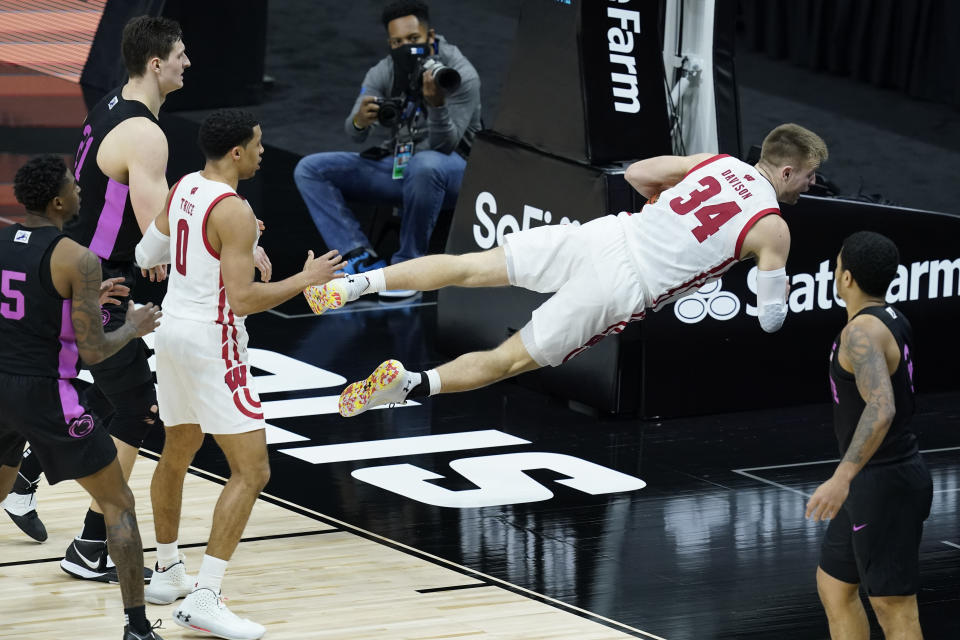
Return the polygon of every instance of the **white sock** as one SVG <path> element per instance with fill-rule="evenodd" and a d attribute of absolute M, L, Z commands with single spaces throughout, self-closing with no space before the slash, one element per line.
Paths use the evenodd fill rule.
<path fill-rule="evenodd" d="M 430 390 L 429 395 L 434 395 L 440 392 L 441 388 L 441 379 L 436 369 L 430 369 L 425 372 L 429 383 Z"/>
<path fill-rule="evenodd" d="M 208 588 L 213 590 L 214 592 L 219 593 L 221 588 L 221 584 L 227 567 L 228 561 L 204 554 L 200 569 L 197 575 L 197 588 Z"/>
<path fill-rule="evenodd" d="M 386 289 L 385 280 L 385 276 L 382 268 L 373 270 L 360 274 L 367 277 L 369 284 L 368 288 L 363 293 L 374 293 L 382 291 Z"/>
<path fill-rule="evenodd" d="M 157 566 L 162 569 L 166 569 L 179 561 L 178 541 L 175 540 L 171 543 L 157 543 L 156 555 L 157 559 Z"/>

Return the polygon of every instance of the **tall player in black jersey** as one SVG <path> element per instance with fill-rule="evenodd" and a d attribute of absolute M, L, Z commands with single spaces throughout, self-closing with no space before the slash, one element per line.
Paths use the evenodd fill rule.
<path fill-rule="evenodd" d="M 834 426 L 842 457 L 833 476 L 817 488 L 807 505 L 806 516 L 815 520 L 831 519 L 822 546 L 816 582 L 833 638 L 868 640 L 870 627 L 858 593 L 862 583 L 887 638 L 909 639 L 922 638 L 916 598 L 919 587 L 919 548 L 924 521 L 929 514 L 932 501 L 932 480 L 919 451 L 917 440 L 910 423 L 914 408 L 912 329 L 902 312 L 885 303 L 885 294 L 897 271 L 900 256 L 894 243 L 880 234 L 863 231 L 847 237 L 838 257 L 835 278 L 838 295 L 846 304 L 848 321 L 831 350 L 830 379 L 834 411 Z"/>
<path fill-rule="evenodd" d="M 29 440 L 50 484 L 73 478 L 96 500 L 103 510 L 111 554 L 115 560 L 128 625 L 123 640 L 157 639 L 145 617 L 142 571 L 143 553 L 134 507 L 134 498 L 123 477 L 112 440 L 96 418 L 81 401 L 76 381 L 78 358 L 89 364 L 101 362 L 158 325 L 160 310 L 150 304 L 135 310 L 130 302 L 123 325 L 106 334 L 102 326 L 100 300 L 101 270 L 98 257 L 62 233 L 64 223 L 77 215 L 80 191 L 61 157 L 44 155 L 28 162 L 15 174 L 14 193 L 27 210 L 24 223 L 0 229 L 0 464 L 0 496 L 10 491 L 18 470 L 25 440 Z"/>
<path fill-rule="evenodd" d="M 179 25 L 170 19 L 142 16 L 129 21 L 123 31 L 121 52 L 130 79 L 122 87 L 110 92 L 90 111 L 83 127 L 75 162 L 75 176 L 85 196 L 78 218 L 65 228 L 69 236 L 101 258 L 104 276 L 124 277 L 131 287 L 135 278 L 134 248 L 157 213 L 163 208 L 168 188 L 165 174 L 168 155 L 167 140 L 158 123 L 158 114 L 167 94 L 182 87 L 184 71 L 189 65 Z M 135 339 L 110 358 L 97 364 L 88 364 L 97 388 L 109 401 L 114 411 L 109 427 L 116 444 L 124 478 L 129 478 L 139 448 L 150 429 L 159 423 L 155 392 L 144 343 Z M 67 550 L 61 566 L 71 576 L 110 582 L 115 579 L 112 563 L 106 549 L 104 519 L 95 501 L 87 513 L 83 530 Z M 126 309 L 123 305 L 104 305 L 104 330 L 110 332 L 123 325 Z M 150 271 L 151 280 L 165 278 L 164 266 Z"/>

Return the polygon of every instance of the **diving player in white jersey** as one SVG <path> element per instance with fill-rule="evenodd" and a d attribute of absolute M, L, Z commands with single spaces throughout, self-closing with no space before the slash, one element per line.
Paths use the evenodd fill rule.
<path fill-rule="evenodd" d="M 262 150 L 260 125 L 249 113 L 221 109 L 207 117 L 200 127 L 199 142 L 207 161 L 203 170 L 183 177 L 170 192 L 165 209 L 150 226 L 136 249 L 137 265 L 146 268 L 171 262 L 168 291 L 163 302 L 165 322 L 156 339 L 158 394 L 161 415 L 166 429 L 166 442 L 150 487 L 157 544 L 157 565 L 144 596 L 153 604 L 168 604 L 185 597 L 172 619 L 180 626 L 238 640 L 261 638 L 266 630 L 261 625 L 233 614 L 223 603 L 219 590 L 227 564 L 239 541 L 256 498 L 270 477 L 263 413 L 248 370 L 246 315 L 270 309 L 300 293 L 305 287 L 327 283 L 340 268 L 341 259 L 335 250 L 315 259 L 310 251 L 302 272 L 278 282 L 254 282 L 258 222 L 249 204 L 235 193 L 239 180 L 250 178 L 258 171 Z M 216 505 L 208 545 L 196 579 L 187 574 L 177 543 L 184 476 L 206 433 L 210 433 L 226 456 L 232 473 Z"/>
<path fill-rule="evenodd" d="M 580 226 L 554 225 L 508 234 L 502 247 L 458 256 L 436 254 L 337 280 L 307 294 L 317 313 L 381 289 L 431 290 L 452 285 L 469 287 L 513 285 L 555 294 L 533 312 L 531 322 L 492 351 L 472 352 L 426 372 L 407 372 L 397 360 L 384 361 L 367 379 L 351 384 L 340 395 L 340 414 L 349 417 L 379 405 L 402 403 L 405 399 L 474 389 L 546 365 L 557 366 L 614 332 L 717 278 L 740 260 L 757 260 L 759 322 L 766 332 L 778 331 L 786 316 L 788 284 L 785 267 L 790 245 L 790 232 L 779 211 L 778 201 L 793 204 L 814 181 L 816 169 L 829 155 L 824 141 L 814 133 L 793 123 L 776 127 L 764 140 L 760 161 L 754 167 L 726 155 L 661 156 L 634 163 L 626 170 L 626 180 L 649 201 L 640 213 L 604 216 Z"/>

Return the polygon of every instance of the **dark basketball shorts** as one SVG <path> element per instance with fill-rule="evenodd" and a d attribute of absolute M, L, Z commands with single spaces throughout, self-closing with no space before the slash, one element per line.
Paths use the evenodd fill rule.
<path fill-rule="evenodd" d="M 820 568 L 838 580 L 853 584 L 863 584 L 870 597 L 915 595 L 919 589 L 919 550 L 924 520 L 929 516 L 933 493 L 931 476 L 919 453 L 903 461 L 864 467 L 851 484 L 849 496 L 838 514 L 829 524 L 821 549 Z"/>
<path fill-rule="evenodd" d="M 148 350 L 142 339 L 137 338 L 129 342 L 112 356 L 95 365 L 87 367 L 93 376 L 95 383 L 106 396 L 138 387 L 152 380 L 152 375 L 148 363 Z M 103 278 L 122 277 L 126 279 L 124 284 L 132 289 L 139 271 L 132 263 L 111 261 L 102 261 Z M 108 333 L 120 328 L 125 322 L 128 302 L 129 298 L 124 298 L 119 305 L 105 305 L 102 309 L 104 331 Z"/>
<path fill-rule="evenodd" d="M 9 466 L 17 466 L 27 440 L 42 467 L 49 483 L 88 476 L 106 467 L 116 456 L 116 449 L 111 438 L 96 416 L 81 403 L 78 381 L 15 375 L 0 372 L 0 462 Z"/>

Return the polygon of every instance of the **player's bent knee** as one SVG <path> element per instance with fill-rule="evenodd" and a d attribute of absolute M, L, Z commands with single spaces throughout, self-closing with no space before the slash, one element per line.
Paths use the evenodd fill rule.
<path fill-rule="evenodd" d="M 114 403 L 116 412 L 110 424 L 111 435 L 123 442 L 135 448 L 139 449 L 151 430 L 162 424 L 159 417 L 155 387 L 152 381 L 137 387 L 115 394 L 110 400 Z"/>

